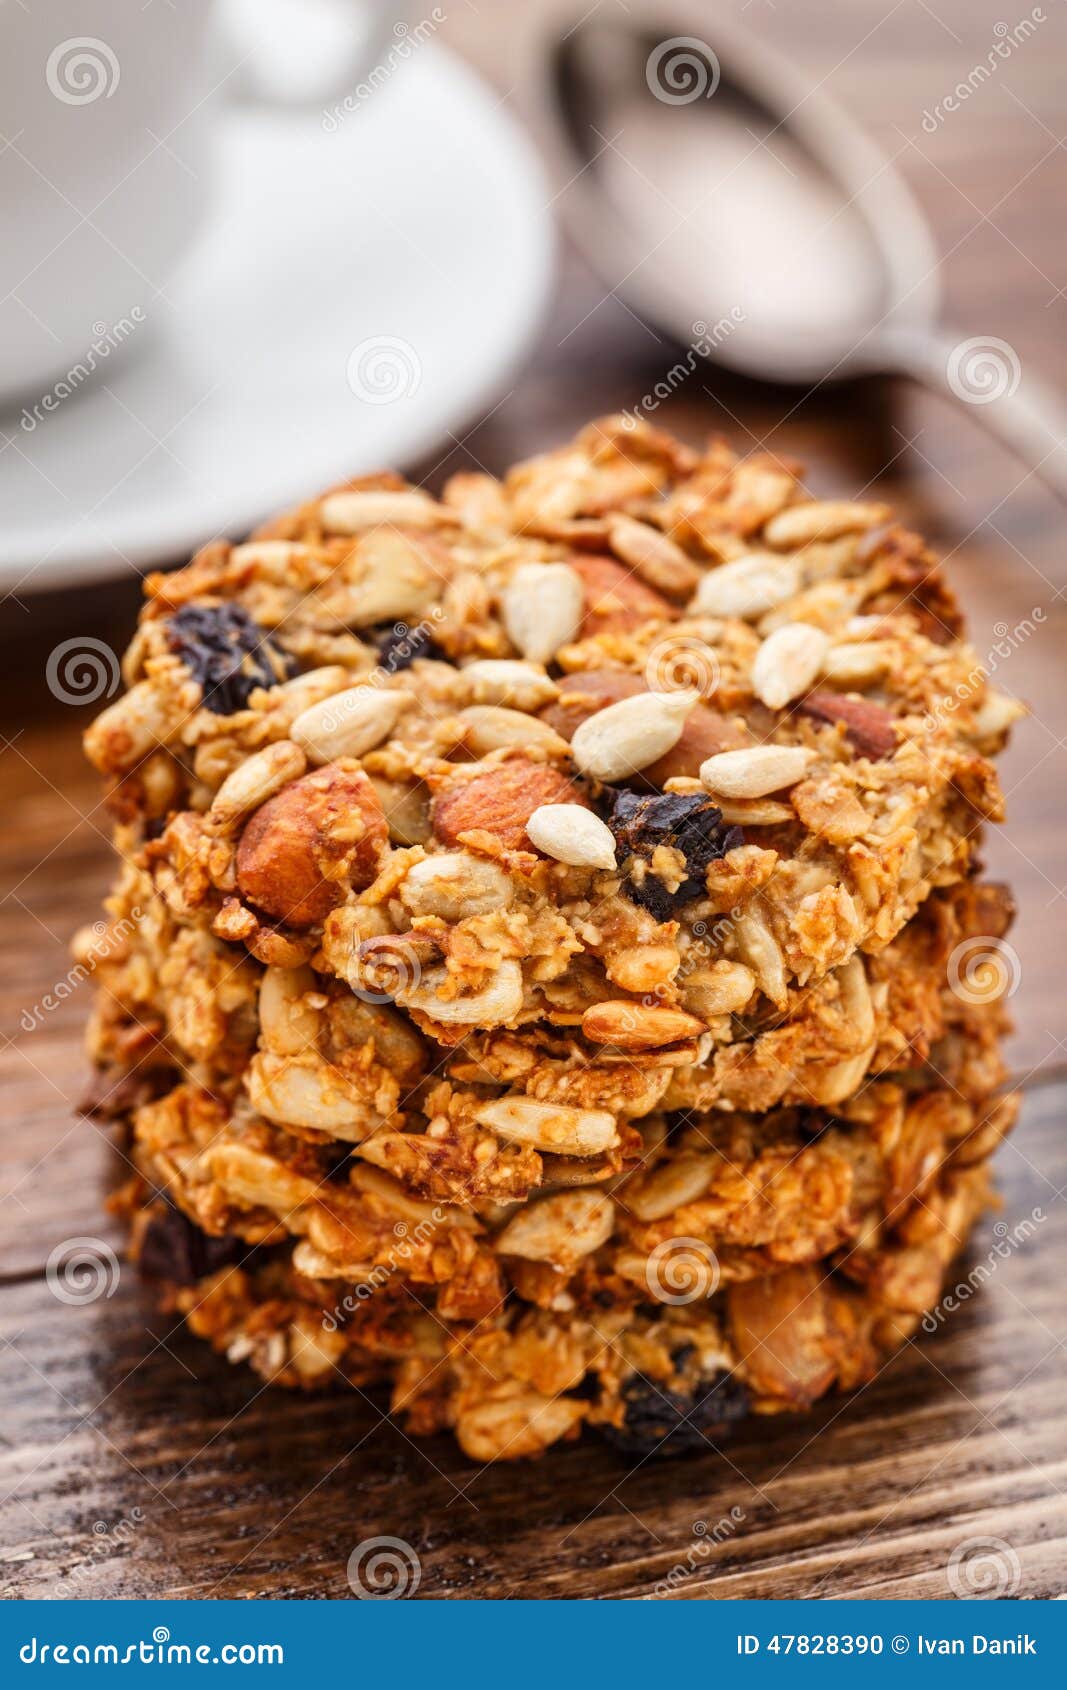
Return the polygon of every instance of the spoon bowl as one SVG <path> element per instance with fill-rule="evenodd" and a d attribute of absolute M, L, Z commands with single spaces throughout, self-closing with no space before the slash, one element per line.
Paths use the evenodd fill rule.
<path fill-rule="evenodd" d="M 572 234 L 613 291 L 678 341 L 743 375 L 808 387 L 874 372 L 904 374 L 962 401 L 1067 500 L 1067 417 L 1059 398 L 1023 372 L 1013 349 L 994 337 L 966 339 L 941 327 L 939 262 L 936 246 L 919 207 L 890 159 L 856 122 L 792 66 L 732 20 L 690 0 L 628 0 L 625 9 L 598 8 L 575 23 L 572 4 L 549 24 L 539 55 L 542 96 L 565 190 L 560 197 Z"/>

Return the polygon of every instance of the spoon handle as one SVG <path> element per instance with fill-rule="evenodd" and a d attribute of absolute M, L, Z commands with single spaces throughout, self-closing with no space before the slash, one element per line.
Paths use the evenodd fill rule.
<path fill-rule="evenodd" d="M 1009 344 L 991 335 L 959 340 L 949 331 L 891 328 L 879 337 L 879 350 L 893 369 L 963 404 L 1059 497 L 1067 503 L 1067 406 L 1062 396 L 1029 371 L 1024 372 L 1019 357 Z"/>

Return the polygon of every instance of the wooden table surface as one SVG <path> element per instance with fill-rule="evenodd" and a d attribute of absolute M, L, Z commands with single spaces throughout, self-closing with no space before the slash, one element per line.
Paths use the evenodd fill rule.
<path fill-rule="evenodd" d="M 1017 1135 L 998 1157 L 1006 1224 L 1032 1217 L 1025 1244 L 999 1253 L 991 1216 L 960 1269 L 989 1279 L 930 1339 L 908 1346 L 867 1390 L 798 1419 L 757 1422 L 721 1455 L 626 1467 L 597 1443 L 568 1447 L 533 1465 L 478 1470 L 443 1439 L 417 1445 L 382 1421 L 380 1404 L 355 1394 L 303 1400 L 264 1388 L 159 1317 L 127 1266 L 112 1295 L 80 1308 L 55 1299 L 43 1274 L 51 1250 L 83 1235 L 122 1247 L 101 1206 L 117 1162 L 106 1136 L 73 1115 L 85 1078 L 80 1042 L 88 989 L 69 978 L 69 933 L 94 915 L 111 873 L 104 817 L 77 744 L 86 713 L 57 703 L 44 682 L 48 653 L 74 633 L 123 649 L 137 606 L 133 577 L 74 595 L 35 595 L 4 603 L 0 694 L 3 704 L 0 1027 L 4 1109 L 0 1132 L 0 1583 L 12 1595 L 346 1596 L 349 1551 L 380 1534 L 405 1539 L 420 1557 L 422 1596 L 649 1596 L 666 1581 L 678 1597 L 945 1595 L 952 1551 L 985 1538 L 1019 1598 L 1067 1591 L 1067 1446 L 1062 1279 L 1067 1260 L 1065 1085 L 1031 1089 Z M 986 439 L 972 414 L 894 384 L 873 381 L 806 394 L 748 384 L 700 370 L 662 408 L 658 419 L 693 440 L 713 428 L 806 460 L 819 491 L 872 490 L 894 501 L 948 556 L 981 652 L 1008 641 L 998 678 L 1033 706 L 1004 764 L 1011 823 L 988 842 L 989 870 L 1014 885 L 1021 912 L 1011 940 L 1021 962 L 1012 1057 L 1020 1073 L 1049 1072 L 1067 1053 L 1063 853 L 1065 608 L 1061 510 L 1022 467 Z M 870 125 L 895 155 L 937 230 L 948 310 L 962 337 L 996 334 L 1031 368 L 1066 388 L 1062 5 L 1050 0 L 1047 22 L 931 136 L 920 118 L 991 49 L 1000 0 L 857 0 L 847 8 L 732 6 Z M 541 346 L 487 420 L 418 471 L 433 486 L 460 463 L 499 469 L 600 412 L 637 402 L 678 354 L 568 253 Z M 482 2 L 441 29 L 496 78 L 504 96 L 517 102 L 506 7 Z"/>

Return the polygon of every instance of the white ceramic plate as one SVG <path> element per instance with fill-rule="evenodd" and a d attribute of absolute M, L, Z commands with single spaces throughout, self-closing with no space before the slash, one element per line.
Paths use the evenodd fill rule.
<path fill-rule="evenodd" d="M 545 183 L 531 147 L 491 91 L 443 48 L 426 45 L 330 133 L 315 116 L 249 112 L 226 119 L 219 200 L 206 236 L 162 298 L 146 297 L 121 352 L 99 357 L 96 374 L 49 410 L 33 404 L 0 416 L 0 585 L 20 593 L 179 560 L 213 534 L 239 535 L 271 512 L 349 474 L 404 465 L 439 448 L 501 392 L 540 318 L 547 297 L 553 252 Z"/>

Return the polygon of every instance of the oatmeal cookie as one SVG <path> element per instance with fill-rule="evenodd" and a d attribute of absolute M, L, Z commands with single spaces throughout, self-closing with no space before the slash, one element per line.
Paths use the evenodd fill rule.
<path fill-rule="evenodd" d="M 993 760 L 1021 708 L 988 685 L 936 558 L 879 503 L 810 498 L 794 467 L 762 453 L 740 461 L 719 441 L 697 453 L 647 425 L 609 417 L 504 476 L 456 475 L 437 498 L 388 474 L 335 487 L 235 546 L 216 541 L 175 574 L 151 576 L 118 697 L 87 730 L 86 751 L 104 777 L 120 867 L 107 915 L 76 947 L 98 988 L 89 1045 L 98 1073 L 88 1107 L 121 1126 L 131 1177 L 115 1203 L 131 1217 L 133 1254 L 198 1333 L 283 1384 L 385 1383 L 415 1431 L 451 1427 L 473 1459 L 536 1453 L 588 1423 L 625 1451 L 706 1439 L 753 1409 L 799 1406 L 868 1377 L 936 1297 L 940 1276 L 986 1199 L 988 1158 L 1015 1115 L 1003 1089 L 1001 1006 L 957 988 L 960 951 L 1000 943 L 1012 916 L 1010 896 L 977 876 L 980 830 L 1003 815 Z M 695 1300 L 655 1294 L 680 1240 L 714 1277 Z"/>

